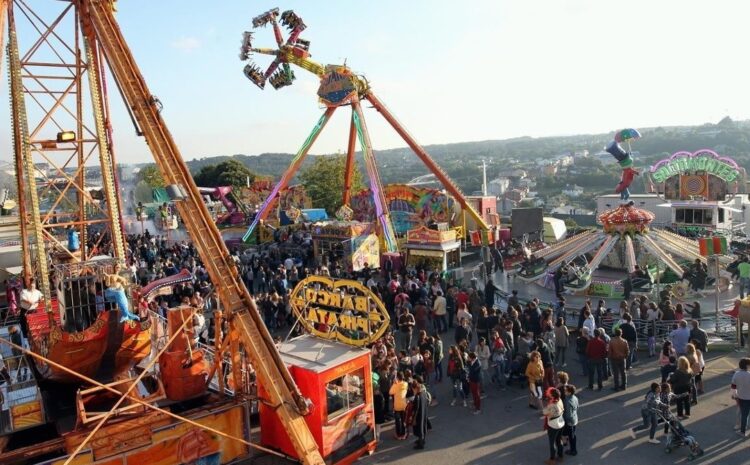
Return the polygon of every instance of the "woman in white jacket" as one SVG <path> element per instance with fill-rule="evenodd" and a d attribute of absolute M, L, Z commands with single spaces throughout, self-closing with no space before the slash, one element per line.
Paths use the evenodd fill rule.
<path fill-rule="evenodd" d="M 482 374 L 481 383 L 482 393 L 484 393 L 485 381 L 488 377 L 489 363 L 491 351 L 484 337 L 480 337 L 477 345 L 474 350 L 476 354 L 480 364 L 482 370 Z"/>

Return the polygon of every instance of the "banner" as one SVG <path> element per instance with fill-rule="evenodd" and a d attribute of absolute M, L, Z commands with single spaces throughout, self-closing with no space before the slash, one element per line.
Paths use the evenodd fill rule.
<path fill-rule="evenodd" d="M 700 255 L 706 257 L 712 255 L 719 254 L 723 255 L 727 253 L 727 239 L 724 237 L 717 236 L 715 237 L 706 237 L 698 239 L 699 245 Z"/>

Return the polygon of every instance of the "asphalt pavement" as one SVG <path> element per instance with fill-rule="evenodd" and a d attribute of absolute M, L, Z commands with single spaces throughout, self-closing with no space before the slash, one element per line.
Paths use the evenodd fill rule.
<path fill-rule="evenodd" d="M 502 465 L 543 463 L 548 457 L 548 445 L 539 412 L 527 406 L 526 388 L 516 385 L 503 392 L 492 386 L 488 387 L 481 414 L 473 415 L 470 407 L 450 406 L 451 395 L 450 382 L 445 380 L 433 388 L 440 404 L 430 409 L 429 414 L 433 427 L 428 436 L 425 450 L 413 450 L 412 437 L 406 442 L 393 439 L 393 423 L 384 425 L 378 451 L 357 463 L 368 464 L 412 465 L 416 463 L 434 465 Z M 563 463 L 567 465 L 601 463 L 609 465 L 650 464 L 682 464 L 687 462 L 688 452 L 684 447 L 669 453 L 665 453 L 663 429 L 659 428 L 656 438 L 661 440 L 661 445 L 648 444 L 648 433 L 640 432 L 636 440 L 631 439 L 628 429 L 639 424 L 642 400 L 651 382 L 660 380 L 657 358 L 641 358 L 629 372 L 628 389 L 623 392 L 612 392 L 612 378 L 606 382 L 602 391 L 589 391 L 577 361 L 567 364 L 573 384 L 579 387 L 578 455 L 574 457 L 566 455 Z M 707 366 L 704 374 L 705 394 L 700 396 L 698 405 L 692 407 L 691 418 L 683 422 L 706 452 L 693 463 L 731 465 L 750 464 L 750 439 L 742 439 L 733 431 L 737 410 L 730 396 L 729 383 L 741 354 L 734 352 L 706 353 Z"/>

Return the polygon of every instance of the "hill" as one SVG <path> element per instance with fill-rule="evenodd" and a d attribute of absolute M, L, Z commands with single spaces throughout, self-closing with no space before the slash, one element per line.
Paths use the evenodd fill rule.
<path fill-rule="evenodd" d="M 500 170 L 515 166 L 528 166 L 529 162 L 570 152 L 587 150 L 592 154 L 599 152 L 612 138 L 612 133 L 535 138 L 525 137 L 509 139 L 466 142 L 425 146 L 426 150 L 449 174 L 465 192 L 477 191 L 481 182 L 481 160 L 488 162 L 488 179 L 494 178 Z M 709 123 L 698 126 L 670 126 L 640 129 L 643 137 L 633 144 L 633 150 L 640 152 L 635 164 L 644 168 L 672 153 L 682 150 L 692 151 L 707 148 L 734 159 L 746 169 L 750 169 L 750 121 L 735 122 L 727 117 L 715 124 Z M 429 172 L 408 147 L 375 151 L 383 183 L 405 182 Z M 276 153 L 266 153 L 258 155 L 232 155 L 255 172 L 278 179 L 290 164 L 294 154 Z M 196 172 L 206 164 L 218 163 L 230 156 L 206 157 L 188 162 L 191 171 Z M 311 165 L 313 154 L 303 163 L 303 167 Z M 358 151 L 357 157 L 362 167 L 362 156 Z M 616 168 L 612 167 L 612 176 L 616 176 Z"/>

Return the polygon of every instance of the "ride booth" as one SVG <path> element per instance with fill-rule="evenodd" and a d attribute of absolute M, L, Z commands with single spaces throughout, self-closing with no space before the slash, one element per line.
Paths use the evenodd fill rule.
<path fill-rule="evenodd" d="M 311 276 L 299 283 L 291 294 L 292 307 L 301 325 L 310 333 L 289 340 L 279 345 L 279 351 L 302 395 L 310 401 L 310 413 L 304 418 L 326 463 L 332 465 L 349 465 L 364 455 L 373 452 L 376 447 L 373 393 L 374 386 L 371 365 L 371 352 L 365 346 L 381 337 L 389 325 L 389 316 L 382 302 L 364 286 L 353 280 L 333 280 L 327 277 Z M 271 406 L 260 402 L 261 444 L 265 447 L 278 450 L 292 457 L 297 456 L 285 428 Z M 264 398 L 263 388 L 259 385 L 259 398 Z"/>
<path fill-rule="evenodd" d="M 434 230 L 423 226 L 407 232 L 407 240 L 405 246 L 407 267 L 418 269 L 447 271 L 461 267 L 461 258 L 460 243 L 454 229 L 444 230 Z"/>
<path fill-rule="evenodd" d="M 371 268 L 377 268 L 380 263 L 380 243 L 373 224 L 364 222 L 350 221 L 333 221 L 314 225 L 311 234 L 313 241 L 314 256 L 323 264 L 330 263 L 334 260 L 338 261 L 344 268 L 353 271 L 360 271 L 367 265 Z"/>

